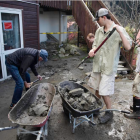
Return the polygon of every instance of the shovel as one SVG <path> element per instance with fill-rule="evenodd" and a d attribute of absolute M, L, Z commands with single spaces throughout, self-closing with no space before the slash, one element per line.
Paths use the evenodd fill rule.
<path fill-rule="evenodd" d="M 40 80 L 38 79 L 34 80 L 36 81 L 31 82 L 31 86 L 30 87 L 35 83 Z"/>
<path fill-rule="evenodd" d="M 103 41 L 99 46 L 94 52 L 94 55 L 101 47 L 107 40 L 113 33 L 116 29 L 117 28 L 113 28 L 113 29 Z M 90 56 L 88 56 L 82 60 L 77 67 L 78 68 L 86 59 L 90 58 Z"/>

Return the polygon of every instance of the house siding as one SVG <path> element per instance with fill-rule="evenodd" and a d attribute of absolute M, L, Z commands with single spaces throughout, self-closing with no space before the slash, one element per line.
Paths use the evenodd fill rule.
<path fill-rule="evenodd" d="M 25 49 L 27 47 L 38 49 L 40 49 L 39 40 L 39 25 L 38 25 L 39 23 L 38 18 L 39 6 L 34 4 L 24 3 L 26 2 L 14 1 L 0 1 L 0 6 L 3 7 L 11 8 L 22 9 L 22 13 L 23 27 L 23 35 L 24 45 Z M 31 2 L 34 3 L 36 2 Z"/>

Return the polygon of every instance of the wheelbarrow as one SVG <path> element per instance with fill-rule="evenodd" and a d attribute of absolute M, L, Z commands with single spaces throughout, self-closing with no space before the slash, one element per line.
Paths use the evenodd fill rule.
<path fill-rule="evenodd" d="M 54 86 L 52 84 L 48 83 L 41 83 L 33 86 L 26 92 L 18 102 L 12 109 L 9 113 L 8 116 L 9 120 L 13 123 L 18 125 L 11 127 L 0 128 L 0 131 L 13 129 L 18 128 L 17 131 L 17 139 L 19 139 L 20 134 L 33 134 L 37 136 L 37 139 L 35 140 L 40 140 L 41 136 L 43 139 L 44 140 L 46 140 L 48 133 L 48 120 L 50 116 L 51 111 L 53 106 L 53 99 L 56 92 L 56 90 Z M 47 114 L 48 115 L 42 116 L 29 116 L 28 114 L 29 106 L 30 106 L 35 103 L 38 97 L 38 95 L 41 96 L 43 95 L 46 98 L 42 99 L 44 100 L 46 105 L 50 107 L 49 108 Z M 38 127 L 41 129 L 38 131 L 30 131 L 24 128 L 27 126 Z M 19 127 L 22 126 L 24 127 Z"/>
<path fill-rule="evenodd" d="M 69 89 L 69 90 L 78 89 L 76 88 L 81 88 L 83 89 L 85 93 L 89 91 L 88 89 L 77 83 L 72 81 L 62 81 L 64 82 L 60 82 L 57 87 L 58 87 L 58 91 L 60 95 L 62 100 L 62 104 L 64 112 L 67 116 L 69 116 L 70 123 L 74 123 L 72 125 L 72 133 L 76 132 L 75 131 L 75 128 L 81 124 L 82 123 L 86 121 L 93 126 L 97 124 L 97 123 L 94 122 L 93 116 L 94 114 L 98 114 L 102 112 L 111 111 L 116 111 L 124 113 L 130 113 L 130 112 L 114 109 L 108 109 L 100 111 L 100 109 L 104 108 L 103 107 L 103 104 L 101 100 L 93 94 L 94 98 L 95 98 L 98 105 L 98 108 L 92 110 L 86 111 L 80 111 L 73 108 L 64 98 L 62 94 L 62 89 L 66 87 L 70 88 Z"/>

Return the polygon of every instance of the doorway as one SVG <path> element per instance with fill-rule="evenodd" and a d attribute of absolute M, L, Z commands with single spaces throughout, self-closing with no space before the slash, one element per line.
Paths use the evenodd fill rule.
<path fill-rule="evenodd" d="M 23 48 L 23 38 L 22 15 L 22 11 L 18 9 L 9 8 L 1 7 L 0 8 L 0 41 L 0 81 L 1 81 L 10 77 L 10 74 L 6 68 L 5 63 L 5 59 L 7 55 L 19 49 Z"/>

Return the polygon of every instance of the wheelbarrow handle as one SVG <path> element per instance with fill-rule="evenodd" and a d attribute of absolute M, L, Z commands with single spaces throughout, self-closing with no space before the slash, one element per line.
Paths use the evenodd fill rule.
<path fill-rule="evenodd" d="M 130 114 L 130 112 L 121 110 L 115 109 L 106 109 L 99 112 L 100 113 L 108 111 L 114 111 L 124 113 Z"/>
<path fill-rule="evenodd" d="M 121 110 L 122 113 L 130 114 L 131 113 L 127 111 L 123 111 Z"/>
<path fill-rule="evenodd" d="M 87 121 L 89 121 L 87 122 L 93 126 L 97 124 L 93 122 L 89 119 L 90 118 L 83 116 L 78 117 L 81 118 Z"/>
<path fill-rule="evenodd" d="M 14 126 L 13 126 L 0 128 L 0 132 L 5 130 L 9 130 L 18 128 L 20 126 L 18 125 Z"/>

